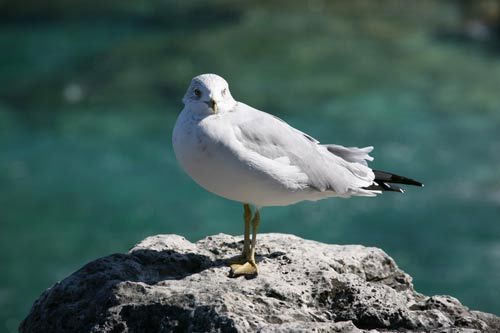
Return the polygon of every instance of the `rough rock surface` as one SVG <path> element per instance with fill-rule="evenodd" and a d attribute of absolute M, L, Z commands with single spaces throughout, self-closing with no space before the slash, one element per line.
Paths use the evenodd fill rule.
<path fill-rule="evenodd" d="M 470 310 L 451 296 L 424 296 L 414 291 L 409 275 L 400 270 L 392 259 L 380 249 L 354 245 L 348 246 L 328 245 L 283 234 L 259 234 L 257 256 L 261 275 L 252 279 L 229 277 L 225 259 L 241 253 L 242 238 L 220 234 L 192 243 L 178 235 L 161 235 L 149 237 L 137 245 L 127 254 L 115 254 L 93 261 L 43 293 L 35 303 L 26 319 L 21 324 L 19 332 L 275 332 L 500 332 L 500 318 L 490 314 Z"/>

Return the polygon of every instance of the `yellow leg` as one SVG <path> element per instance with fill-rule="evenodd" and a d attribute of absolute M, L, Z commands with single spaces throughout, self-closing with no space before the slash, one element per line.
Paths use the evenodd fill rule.
<path fill-rule="evenodd" d="M 254 217 L 252 220 L 252 239 L 250 252 L 249 261 L 254 263 L 254 264 L 257 269 L 257 265 L 255 263 L 255 255 L 256 241 L 257 233 L 260 222 L 260 214 L 258 210 L 256 210 Z"/>
<path fill-rule="evenodd" d="M 245 224 L 244 235 L 244 246 L 242 254 L 242 257 L 245 258 L 250 250 L 250 222 L 252 218 L 252 213 L 249 204 L 244 204 L 244 220 Z"/>
<path fill-rule="evenodd" d="M 251 219 L 252 229 L 252 237 L 250 250 L 246 252 L 244 247 L 244 260 L 242 264 L 236 263 L 231 265 L 231 276 L 238 276 L 242 275 L 249 276 L 253 276 L 258 274 L 258 267 L 255 261 L 255 257 L 256 237 L 258 228 L 260 221 L 260 214 L 257 209 L 252 220 Z"/>
<path fill-rule="evenodd" d="M 238 264 L 244 264 L 247 260 L 248 255 L 249 257 L 250 251 L 250 225 L 252 218 L 252 214 L 251 209 L 249 204 L 244 204 L 244 245 L 243 250 L 241 255 L 235 257 L 228 260 L 229 265 Z"/>

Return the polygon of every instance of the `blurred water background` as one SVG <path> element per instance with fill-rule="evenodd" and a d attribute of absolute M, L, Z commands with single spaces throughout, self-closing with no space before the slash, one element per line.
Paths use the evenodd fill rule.
<path fill-rule="evenodd" d="M 373 166 L 423 180 L 427 187 L 409 189 L 405 195 L 385 194 L 376 198 L 338 199 L 263 210 L 262 232 L 285 232 L 327 243 L 375 245 L 387 251 L 413 278 L 418 291 L 428 294 L 451 294 L 471 308 L 500 314 L 500 94 L 499 1 L 443 1 L 254 1 L 97 1 L 0 1 L 0 331 L 15 331 L 39 293 L 92 259 L 128 249 L 146 236 L 162 233 L 178 233 L 193 241 L 215 233 L 242 234 L 242 206 L 217 197 L 201 189 L 178 168 L 171 146 L 171 133 L 185 90 L 194 75 L 213 71 L 228 79 L 234 98 L 274 114 L 324 142 L 355 146 L 375 145 Z"/>

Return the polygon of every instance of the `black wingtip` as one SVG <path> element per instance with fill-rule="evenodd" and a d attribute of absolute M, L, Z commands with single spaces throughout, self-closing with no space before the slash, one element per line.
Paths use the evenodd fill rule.
<path fill-rule="evenodd" d="M 401 187 L 395 185 L 382 182 L 379 183 L 375 182 L 370 186 L 363 188 L 369 190 L 382 191 L 386 191 L 402 193 L 403 194 L 404 193 L 404 189 L 400 188 Z"/>
<path fill-rule="evenodd" d="M 375 170 L 373 170 L 373 171 L 375 175 L 375 182 L 380 183 L 378 182 L 392 183 L 410 185 L 422 187 L 424 187 L 424 184 L 415 180 L 402 176 L 383 171 Z"/>
<path fill-rule="evenodd" d="M 400 184 L 424 187 L 424 184 L 415 180 L 387 172 L 377 170 L 373 170 L 375 177 L 373 184 L 369 186 L 364 188 L 368 190 L 383 191 L 398 192 L 403 194 L 405 190 L 400 187 L 393 184 Z"/>

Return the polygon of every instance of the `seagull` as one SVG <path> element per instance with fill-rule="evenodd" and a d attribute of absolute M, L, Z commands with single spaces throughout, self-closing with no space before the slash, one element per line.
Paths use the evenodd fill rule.
<path fill-rule="evenodd" d="M 352 196 L 375 196 L 383 191 L 404 192 L 397 184 L 423 186 L 420 182 L 390 173 L 371 169 L 366 162 L 374 160 L 369 154 L 374 147 L 357 148 L 331 144 L 322 144 L 311 136 L 291 126 L 279 118 L 237 101 L 231 95 L 228 84 L 224 78 L 215 74 L 203 74 L 193 78 L 183 98 L 184 107 L 177 119 L 172 136 L 174 152 L 181 167 L 200 186 L 217 195 L 243 204 L 244 214 L 244 242 L 242 254 L 230 261 L 230 276 L 252 276 L 258 275 L 258 267 L 255 258 L 256 238 L 259 225 L 261 208 L 269 206 L 285 206 L 306 200 L 315 201 L 332 197 L 348 198 Z M 250 226 L 252 226 L 252 237 L 250 241 Z"/>

